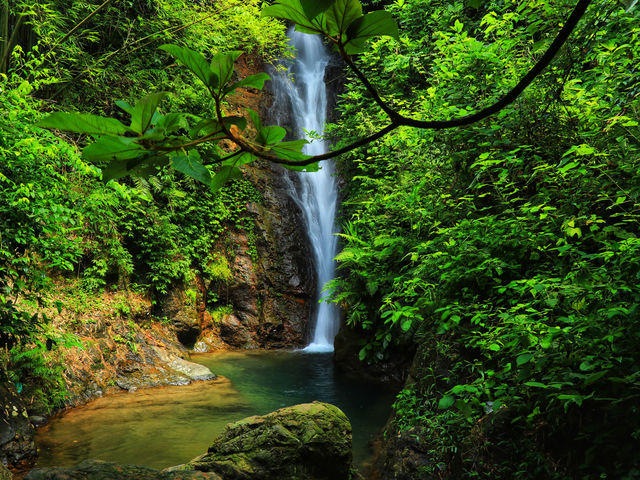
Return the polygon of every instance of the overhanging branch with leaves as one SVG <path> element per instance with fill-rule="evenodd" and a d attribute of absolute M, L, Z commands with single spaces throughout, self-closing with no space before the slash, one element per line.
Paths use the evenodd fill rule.
<path fill-rule="evenodd" d="M 160 47 L 193 73 L 204 85 L 215 105 L 214 118 L 202 118 L 186 113 L 161 114 L 157 109 L 166 92 L 152 93 L 139 100 L 134 106 L 122 101 L 115 103 L 132 117 L 129 127 L 115 119 L 86 114 L 68 113 L 53 113 L 38 124 L 43 127 L 75 132 L 95 136 L 95 141 L 83 149 L 83 157 L 90 162 L 107 165 L 103 168 L 103 181 L 129 176 L 149 176 L 168 166 L 210 186 L 213 191 L 220 188 L 227 180 L 240 177 L 242 173 L 239 167 L 261 158 L 295 170 L 317 170 L 319 161 L 326 160 L 373 142 L 401 126 L 429 129 L 448 129 L 471 124 L 493 115 L 514 101 L 551 62 L 565 43 L 592 1 L 580 0 L 548 49 L 516 86 L 490 106 L 466 116 L 444 120 L 417 120 L 402 115 L 386 102 L 353 60 L 351 56 L 365 52 L 369 38 L 381 36 L 399 37 L 397 23 L 387 11 L 375 11 L 364 14 L 359 0 L 277 0 L 274 4 L 265 8 L 261 15 L 279 18 L 294 23 L 298 31 L 322 35 L 331 43 L 377 104 L 389 118 L 389 123 L 377 132 L 340 149 L 312 157 L 301 152 L 307 140 L 283 141 L 287 131 L 279 126 L 263 126 L 257 113 L 247 109 L 253 129 L 248 128 L 248 118 L 226 115 L 224 109 L 225 98 L 240 88 L 262 89 L 269 76 L 265 73 L 255 74 L 237 82 L 231 82 L 235 62 L 242 53 L 238 51 L 218 53 L 209 61 L 201 54 L 190 49 L 169 44 Z M 215 143 L 215 151 L 202 157 L 196 147 L 206 143 Z M 212 177 L 208 165 L 220 164 L 218 172 Z M 221 141 L 232 142 L 232 151 L 223 148 Z"/>

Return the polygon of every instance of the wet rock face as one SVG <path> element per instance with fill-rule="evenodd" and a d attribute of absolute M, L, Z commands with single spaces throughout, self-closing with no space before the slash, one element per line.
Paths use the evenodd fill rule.
<path fill-rule="evenodd" d="M 26 476 L 24 480 L 222 480 L 219 476 L 212 473 L 194 472 L 163 472 L 145 467 L 130 465 L 123 465 L 95 460 L 85 460 L 76 466 L 68 468 L 45 468 L 33 470 Z"/>
<path fill-rule="evenodd" d="M 221 336 L 229 345 L 239 348 L 281 348 L 302 346 L 306 343 L 308 323 L 314 303 L 315 277 L 312 256 L 306 235 L 301 212 L 289 195 L 284 169 L 278 166 L 254 166 L 247 171 L 247 176 L 261 193 L 262 201 L 249 203 L 248 209 L 254 220 L 254 230 L 251 239 L 243 232 L 238 232 L 230 236 L 234 246 L 233 258 L 229 261 L 233 276 L 225 295 L 233 308 L 233 315 L 225 317 L 220 323 Z"/>
<path fill-rule="evenodd" d="M 200 316 L 195 305 L 194 305 L 187 299 L 186 290 L 183 285 L 174 285 L 164 297 L 160 298 L 158 302 L 151 311 L 154 315 L 161 318 L 165 318 L 169 321 L 175 332 L 177 338 L 184 346 L 193 346 L 196 342 L 202 330 L 201 327 Z"/>
<path fill-rule="evenodd" d="M 226 429 L 214 442 L 207 453 L 184 465 L 170 469 L 191 470 L 216 473 L 226 480 L 272 480 L 276 479 L 299 480 L 345 480 L 349 478 L 352 459 L 351 446 L 351 428 L 348 418 L 335 406 L 318 402 L 280 409 L 268 415 L 251 417 L 229 425 Z"/>
<path fill-rule="evenodd" d="M 325 70 L 325 75 L 324 79 L 327 86 L 328 99 L 327 104 L 327 121 L 332 122 L 336 121 L 338 116 L 335 108 L 338 101 L 338 96 L 343 93 L 346 78 L 345 74 L 346 66 L 341 58 L 337 54 L 333 55 L 329 64 Z"/>
<path fill-rule="evenodd" d="M 23 403 L 14 386 L 8 382 L 4 381 L 0 385 L 0 398 L 1 402 L 0 411 L 0 462 L 7 464 L 16 464 L 24 460 L 28 460 L 32 458 L 36 455 L 36 449 L 34 439 L 35 432 L 28 415 L 26 408 Z"/>

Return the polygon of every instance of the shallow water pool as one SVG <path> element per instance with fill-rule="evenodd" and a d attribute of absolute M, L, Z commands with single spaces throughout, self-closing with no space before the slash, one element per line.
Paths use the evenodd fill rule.
<path fill-rule="evenodd" d="M 161 468 L 183 463 L 205 452 L 211 442 L 224 428 L 226 424 L 251 415 L 261 415 L 282 407 L 317 400 L 334 404 L 341 408 L 351 420 L 354 440 L 354 458 L 356 465 L 362 465 L 371 455 L 369 444 L 384 424 L 389 414 L 393 394 L 378 386 L 335 372 L 331 354 L 312 354 L 284 351 L 258 351 L 193 355 L 192 360 L 207 366 L 215 373 L 224 377 L 210 382 L 201 382 L 186 386 L 155 388 L 106 396 L 70 411 L 39 430 L 36 439 L 39 450 L 38 466 L 68 466 L 89 458 Z"/>

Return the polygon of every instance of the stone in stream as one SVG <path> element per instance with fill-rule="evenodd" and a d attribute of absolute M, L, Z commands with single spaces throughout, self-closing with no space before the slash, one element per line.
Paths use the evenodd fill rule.
<path fill-rule="evenodd" d="M 153 349 L 160 360 L 169 368 L 187 377 L 192 381 L 202 381 L 215 379 L 216 375 L 211 372 L 207 367 L 183 359 L 158 347 L 152 346 Z"/>
<path fill-rule="evenodd" d="M 115 463 L 96 460 L 86 460 L 73 467 L 63 468 L 41 468 L 31 471 L 24 480 L 223 480 L 217 475 L 212 473 L 194 472 L 164 472 L 145 467 L 130 465 L 120 465 Z"/>
<path fill-rule="evenodd" d="M 208 452 L 184 465 L 170 468 L 166 471 L 197 471 L 217 473 L 225 480 L 348 480 L 351 474 L 352 454 L 351 446 L 352 442 L 351 425 L 345 414 L 335 406 L 326 403 L 314 402 L 281 409 L 267 415 L 250 417 L 228 425 L 223 433 L 215 439 Z"/>

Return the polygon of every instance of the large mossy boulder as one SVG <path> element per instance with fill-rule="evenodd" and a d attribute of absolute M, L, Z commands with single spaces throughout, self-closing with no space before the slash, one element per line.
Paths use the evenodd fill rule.
<path fill-rule="evenodd" d="M 228 425 L 225 430 L 213 443 L 207 453 L 176 469 L 217 473 L 225 480 L 345 480 L 350 478 L 352 458 L 352 438 L 350 422 L 344 413 L 333 405 L 317 402 L 282 408 L 268 415 L 250 417 Z"/>
<path fill-rule="evenodd" d="M 124 465 L 96 460 L 86 460 L 73 467 L 63 468 L 42 468 L 31 471 L 24 480 L 222 480 L 217 474 L 189 471 L 164 472 L 145 467 L 132 465 Z"/>

